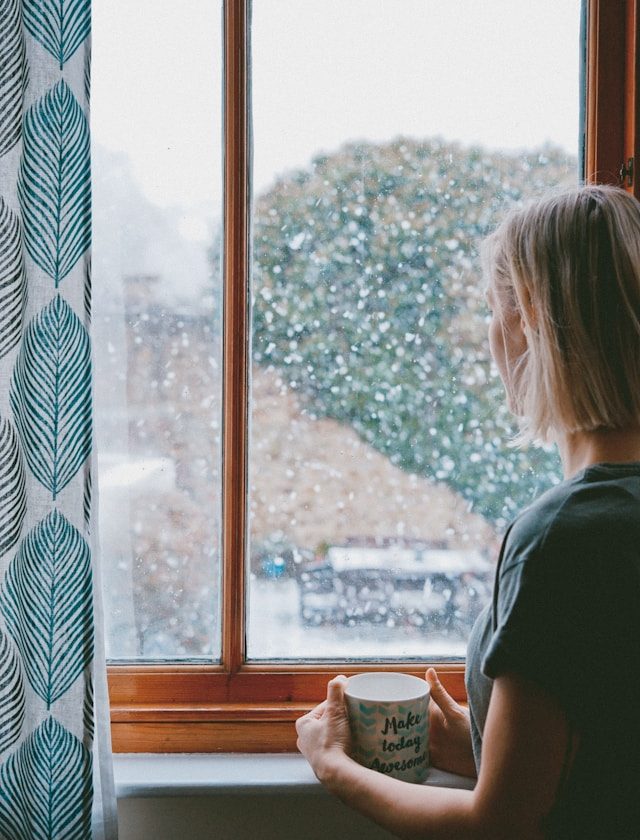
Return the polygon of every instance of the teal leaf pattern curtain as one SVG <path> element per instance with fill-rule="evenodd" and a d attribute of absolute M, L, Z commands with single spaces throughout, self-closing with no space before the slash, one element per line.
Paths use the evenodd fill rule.
<path fill-rule="evenodd" d="M 0 418 L 0 553 L 4 554 L 15 545 L 19 538 L 27 511 L 26 484 L 25 471 L 22 456 L 17 437 L 11 425 L 7 420 Z"/>
<path fill-rule="evenodd" d="M 27 327 L 14 369 L 10 397 L 16 425 L 32 474 L 51 492 L 53 501 L 74 477 L 91 452 L 91 367 L 89 337 L 80 320 L 59 294 Z"/>
<path fill-rule="evenodd" d="M 93 655 L 93 628 L 90 550 L 82 535 L 55 509 L 21 542 L 19 550 L 9 566 L 0 594 L 0 609 L 5 619 L 7 628 L 21 655 L 30 684 L 49 710 L 54 702 L 65 694 L 90 663 Z"/>
<path fill-rule="evenodd" d="M 28 252 L 34 260 L 55 282 L 56 288 L 69 273 L 90 244 L 90 153 L 88 124 L 81 107 L 63 79 L 28 110 L 23 123 L 23 146 L 18 191 L 25 221 L 25 242 Z"/>
<path fill-rule="evenodd" d="M 89 118 L 91 0 L 0 0 L 0 840 L 116 840 L 117 828 L 111 759 L 99 568 L 92 483 L 95 456 L 92 441 L 91 278 L 91 184 Z"/>
<path fill-rule="evenodd" d="M 18 142 L 21 133 L 23 97 L 28 80 L 25 43 L 22 24 L 20 0 L 0 0 L 0 156 L 4 155 Z"/>
<path fill-rule="evenodd" d="M 71 58 L 81 45 L 85 45 L 90 31 L 90 3 L 85 0 L 23 0 L 23 15 L 26 28 L 58 62 L 61 71 L 66 61 Z"/>
<path fill-rule="evenodd" d="M 27 290 L 22 251 L 22 236 L 19 217 L 9 209 L 0 196 L 0 359 L 19 343 L 21 337 Z"/>
<path fill-rule="evenodd" d="M 21 744 L 0 769 L 0 832 L 4 836 L 21 840 L 49 840 L 54 837 L 69 840 L 81 840 L 91 837 L 91 790 L 92 784 L 91 753 L 77 738 L 54 718 L 50 716 Z"/>
<path fill-rule="evenodd" d="M 4 752 L 19 739 L 24 721 L 25 711 L 25 696 L 24 683 L 21 671 L 20 659 L 4 633 L 0 630 L 0 752 Z"/>

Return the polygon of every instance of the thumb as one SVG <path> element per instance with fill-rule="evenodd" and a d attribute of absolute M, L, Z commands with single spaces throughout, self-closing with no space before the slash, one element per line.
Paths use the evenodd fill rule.
<path fill-rule="evenodd" d="M 347 678 L 343 675 L 339 675 L 334 678 L 328 683 L 327 692 L 327 707 L 333 711 L 339 710 L 342 711 L 344 704 L 344 692 L 347 682 Z"/>
<path fill-rule="evenodd" d="M 446 718 L 449 714 L 458 708 L 458 705 L 448 693 L 440 681 L 434 668 L 429 668 L 426 673 L 426 679 L 431 688 L 430 694 L 432 699 L 441 710 Z"/>

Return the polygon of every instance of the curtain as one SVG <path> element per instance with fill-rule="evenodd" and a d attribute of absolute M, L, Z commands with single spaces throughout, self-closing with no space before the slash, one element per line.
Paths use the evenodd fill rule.
<path fill-rule="evenodd" d="M 92 838 L 111 840 L 117 836 L 111 763 L 98 560 L 92 494 L 91 262 L 91 204 L 89 114 L 90 46 L 90 0 L 0 0 L 0 839 L 25 840 Z"/>

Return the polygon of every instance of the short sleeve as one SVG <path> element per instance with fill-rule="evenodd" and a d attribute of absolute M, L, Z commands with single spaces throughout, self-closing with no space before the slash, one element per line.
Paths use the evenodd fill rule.
<path fill-rule="evenodd" d="M 498 577 L 494 596 L 493 617 L 494 630 L 481 665 L 484 674 L 493 679 L 505 673 L 516 673 L 543 687 L 558 700 L 567 713 L 572 711 L 587 673 L 588 639 L 585 635 L 584 616 L 588 595 L 578 572 L 581 561 L 579 549 L 574 546 L 561 552 L 549 548 L 543 553 L 528 553 L 507 564 Z"/>

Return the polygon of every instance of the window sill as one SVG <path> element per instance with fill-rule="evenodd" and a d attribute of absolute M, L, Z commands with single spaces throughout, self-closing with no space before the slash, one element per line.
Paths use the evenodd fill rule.
<path fill-rule="evenodd" d="M 308 794 L 326 794 L 304 758 L 295 754 L 121 754 L 113 756 L 116 794 L 119 799 L 156 797 L 196 796 L 209 796 L 219 794 L 270 794 L 285 793 Z M 426 784 L 439 787 L 473 788 L 474 780 L 430 768 Z"/>

